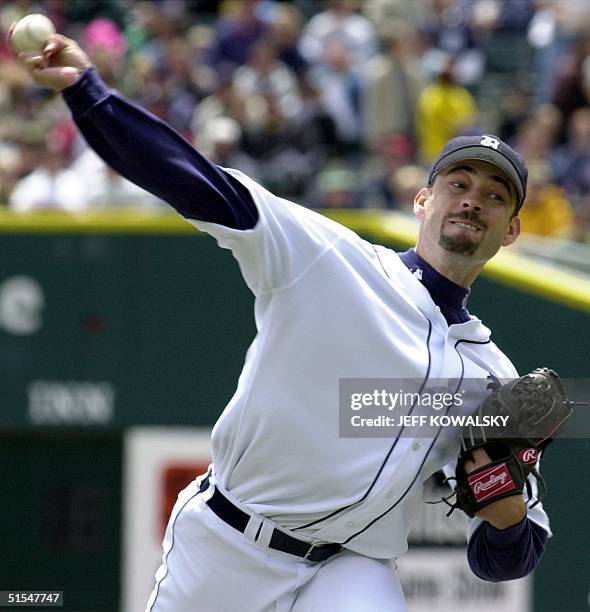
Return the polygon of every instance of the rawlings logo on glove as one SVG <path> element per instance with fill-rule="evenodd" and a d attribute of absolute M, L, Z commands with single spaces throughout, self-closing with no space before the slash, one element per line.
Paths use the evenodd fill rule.
<path fill-rule="evenodd" d="M 476 501 L 480 502 L 492 495 L 496 496 L 501 492 L 514 489 L 515 486 L 508 470 L 504 464 L 496 467 L 484 467 L 482 472 L 476 471 L 470 474 L 467 479 Z"/>
<path fill-rule="evenodd" d="M 524 463 L 529 464 L 533 464 L 537 462 L 538 458 L 538 451 L 532 447 L 527 449 L 523 449 L 518 455 L 520 460 Z"/>

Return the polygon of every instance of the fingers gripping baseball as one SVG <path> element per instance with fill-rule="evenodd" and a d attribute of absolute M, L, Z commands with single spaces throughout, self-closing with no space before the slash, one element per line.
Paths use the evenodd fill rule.
<path fill-rule="evenodd" d="M 35 83 L 41 86 L 56 91 L 60 91 L 76 83 L 82 73 L 91 63 L 88 57 L 75 41 L 59 34 L 55 34 L 50 37 L 41 51 L 30 51 L 20 52 L 11 41 L 11 36 L 17 24 L 13 23 L 9 31 L 8 36 L 9 43 L 13 52 L 21 63 L 25 66 Z"/>

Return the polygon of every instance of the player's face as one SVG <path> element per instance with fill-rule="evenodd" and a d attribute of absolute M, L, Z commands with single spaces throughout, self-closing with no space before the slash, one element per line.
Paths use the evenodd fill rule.
<path fill-rule="evenodd" d="M 519 235 L 520 223 L 518 217 L 513 217 L 516 201 L 515 189 L 505 174 L 498 168 L 490 163 L 478 160 L 468 160 L 456 164 L 444 170 L 437 176 L 431 189 L 422 189 L 415 199 L 415 212 L 422 222 L 420 241 L 427 251 L 443 251 L 463 256 L 477 262 L 485 262 L 495 255 L 499 248 L 513 243 Z"/>

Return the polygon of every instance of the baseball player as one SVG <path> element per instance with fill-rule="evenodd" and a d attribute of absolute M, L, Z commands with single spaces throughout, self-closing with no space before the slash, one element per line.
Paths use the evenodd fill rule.
<path fill-rule="evenodd" d="M 119 173 L 169 203 L 192 225 L 214 237 L 222 248 L 231 250 L 254 297 L 257 335 L 249 349 L 235 393 L 212 431 L 213 464 L 179 495 L 165 535 L 163 562 L 146 609 L 150 612 L 231 611 L 406 611 L 394 560 L 407 550 L 407 534 L 422 498 L 423 482 L 456 458 L 458 446 L 436 435 L 429 438 L 405 436 L 344 438 L 338 435 L 338 384 L 343 378 L 412 379 L 423 386 L 431 379 L 505 379 L 518 375 L 510 361 L 491 340 L 489 329 L 466 309 L 470 286 L 490 257 L 517 239 L 520 229 L 518 214 L 525 198 L 527 171 L 521 156 L 494 136 L 461 137 L 448 142 L 430 172 L 428 184 L 415 195 L 414 211 L 421 223 L 416 247 L 402 254 L 364 240 L 350 230 L 318 214 L 273 195 L 239 171 L 215 167 L 166 124 L 106 87 L 82 50 L 72 40 L 56 34 L 41 53 L 19 55 L 37 83 L 62 93 L 78 126 L 91 147 Z M 470 520 L 467 534 L 469 566 L 483 580 L 498 581 L 521 577 L 535 569 L 551 531 L 541 503 L 528 508 L 529 492 L 494 501 Z M 480 447 L 465 464 L 468 474 L 491 460 Z"/>

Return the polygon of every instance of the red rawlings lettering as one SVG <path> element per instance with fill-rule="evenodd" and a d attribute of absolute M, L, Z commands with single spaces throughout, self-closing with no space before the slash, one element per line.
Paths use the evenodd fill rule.
<path fill-rule="evenodd" d="M 476 501 L 479 502 L 517 488 L 516 487 L 505 463 L 499 465 L 493 466 L 475 474 L 468 476 L 468 481 Z"/>
<path fill-rule="evenodd" d="M 473 487 L 474 493 L 478 494 L 483 491 L 484 492 L 498 485 L 503 485 L 506 483 L 507 473 L 502 473 L 495 476 L 493 475 L 486 481 L 479 481 L 475 483 Z"/>

